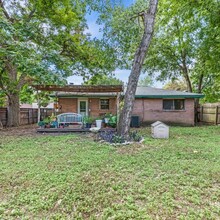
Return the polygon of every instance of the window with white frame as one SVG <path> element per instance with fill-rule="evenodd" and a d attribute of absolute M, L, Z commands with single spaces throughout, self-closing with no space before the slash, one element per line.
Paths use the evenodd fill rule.
<path fill-rule="evenodd" d="M 185 100 L 183 99 L 164 99 L 163 102 L 163 110 L 185 110 Z"/>
<path fill-rule="evenodd" d="M 100 109 L 103 110 L 108 110 L 109 108 L 109 99 L 100 99 Z"/>

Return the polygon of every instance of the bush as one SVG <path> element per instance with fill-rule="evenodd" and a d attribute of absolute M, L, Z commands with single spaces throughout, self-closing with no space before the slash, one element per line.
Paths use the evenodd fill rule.
<path fill-rule="evenodd" d="M 83 117 L 84 124 L 85 123 L 92 124 L 94 122 L 94 118 L 87 116 Z"/>
<path fill-rule="evenodd" d="M 109 126 L 110 126 L 114 128 L 117 126 L 117 116 L 112 116 L 109 118 L 108 125 Z"/>

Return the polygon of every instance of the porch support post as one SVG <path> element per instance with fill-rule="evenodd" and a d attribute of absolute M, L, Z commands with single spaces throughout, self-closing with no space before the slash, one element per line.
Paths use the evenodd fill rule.
<path fill-rule="evenodd" d="M 116 100 L 117 114 L 117 129 L 118 127 L 119 120 L 120 110 L 120 91 L 119 93 L 118 91 Z"/>
<path fill-rule="evenodd" d="M 41 114 L 41 101 L 39 96 L 39 92 L 37 89 L 36 93 L 37 91 L 37 101 L 38 109 L 38 113 L 37 122 L 39 123 L 40 122 Z"/>

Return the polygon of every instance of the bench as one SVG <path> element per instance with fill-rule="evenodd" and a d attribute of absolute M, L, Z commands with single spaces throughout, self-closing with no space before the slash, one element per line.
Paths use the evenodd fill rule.
<path fill-rule="evenodd" d="M 63 114 L 57 115 L 58 128 L 59 127 L 63 125 L 64 127 L 78 125 L 76 126 L 80 126 L 81 129 L 83 126 L 83 116 L 79 114 L 75 113 L 61 113 Z"/>

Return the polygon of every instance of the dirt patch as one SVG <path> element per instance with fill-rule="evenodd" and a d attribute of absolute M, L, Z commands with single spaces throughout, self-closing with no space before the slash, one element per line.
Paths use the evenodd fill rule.
<path fill-rule="evenodd" d="M 40 134 L 37 134 L 36 130 L 37 126 L 35 125 L 25 125 L 23 126 L 16 127 L 10 128 L 5 128 L 1 130 L 0 131 L 0 137 L 3 136 L 35 136 Z"/>

